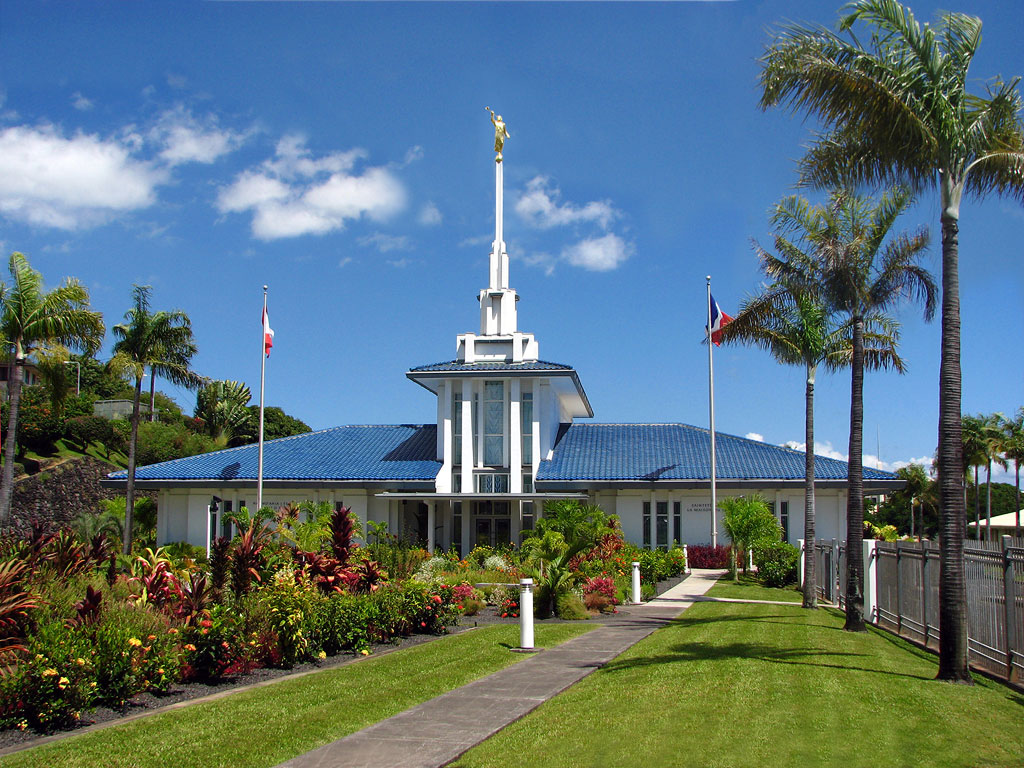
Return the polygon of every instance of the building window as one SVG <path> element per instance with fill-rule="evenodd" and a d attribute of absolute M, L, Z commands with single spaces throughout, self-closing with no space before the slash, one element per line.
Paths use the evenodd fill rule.
<path fill-rule="evenodd" d="M 459 552 L 459 556 L 462 557 L 462 502 L 453 502 L 452 511 L 452 546 Z"/>
<path fill-rule="evenodd" d="M 651 548 L 651 505 L 649 501 L 643 501 L 643 514 L 642 518 L 643 528 L 643 540 L 642 538 L 643 547 L 648 549 Z"/>
<path fill-rule="evenodd" d="M 779 504 L 779 520 L 782 531 L 782 540 L 789 543 L 789 501 L 781 501 Z"/>
<path fill-rule="evenodd" d="M 522 487 L 523 493 L 534 493 L 533 478 L 532 473 L 524 473 L 522 476 Z"/>
<path fill-rule="evenodd" d="M 506 473 L 480 473 L 476 475 L 476 492 L 492 494 L 505 493 L 509 493 L 509 475 Z"/>
<path fill-rule="evenodd" d="M 657 546 L 662 549 L 668 549 L 668 501 L 658 501 L 656 504 L 656 511 L 657 515 L 656 526 Z"/>
<path fill-rule="evenodd" d="M 504 445 L 504 427 L 505 423 L 504 408 L 504 381 L 486 381 L 484 385 L 484 464 L 488 466 L 505 466 L 503 453 Z"/>
<path fill-rule="evenodd" d="M 221 536 L 230 540 L 233 537 L 231 516 L 232 510 L 232 501 L 227 500 L 223 502 L 223 509 L 221 515 Z M 240 502 L 240 507 L 244 506 L 244 502 Z"/>
<path fill-rule="evenodd" d="M 452 489 L 453 493 L 462 493 L 462 477 L 460 469 L 459 467 L 453 468 L 452 483 Z"/>
<path fill-rule="evenodd" d="M 521 420 L 522 442 L 522 465 L 532 467 L 532 454 L 533 412 L 533 402 L 532 393 L 528 392 L 524 392 L 521 396 Z"/>
<path fill-rule="evenodd" d="M 673 504 L 673 542 L 678 545 L 682 543 L 681 528 L 681 502 L 676 500 Z"/>
<path fill-rule="evenodd" d="M 522 502 L 522 530 L 533 530 L 535 517 L 534 508 L 534 502 L 528 501 Z"/>
<path fill-rule="evenodd" d="M 462 398 L 461 393 L 454 393 L 452 400 L 452 418 L 453 440 L 453 465 L 462 465 L 462 431 L 463 427 L 462 418 Z"/>

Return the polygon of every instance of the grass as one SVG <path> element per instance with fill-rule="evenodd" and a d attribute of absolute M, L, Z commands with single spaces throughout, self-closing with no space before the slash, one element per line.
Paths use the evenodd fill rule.
<path fill-rule="evenodd" d="M 842 631 L 843 616 L 832 610 L 806 611 L 798 606 L 716 603 L 700 603 L 583 681 L 464 755 L 454 765 L 469 768 L 649 765 L 678 767 L 725 768 L 841 765 L 845 768 L 901 766 L 970 767 L 1024 766 L 1024 697 L 1002 685 L 980 677 L 973 687 L 936 682 L 936 657 L 880 631 L 854 634 Z"/>
<path fill-rule="evenodd" d="M 518 644 L 518 625 L 502 625 L 475 630 L 350 665 L 234 694 L 216 701 L 202 703 L 24 751 L 0 760 L 4 768 L 85 766 L 202 768 L 217 766 L 236 768 L 272 766 L 398 713 L 449 690 L 499 670 L 526 657 L 508 650 Z M 553 646 L 593 628 L 584 624 L 536 625 L 536 645 Z"/>
<path fill-rule="evenodd" d="M 802 603 L 802 596 L 795 586 L 783 588 L 771 588 L 762 586 L 752 575 L 744 575 L 740 573 L 738 582 L 734 582 L 728 576 L 718 581 L 707 594 L 713 597 L 758 600 L 766 600 Z"/>

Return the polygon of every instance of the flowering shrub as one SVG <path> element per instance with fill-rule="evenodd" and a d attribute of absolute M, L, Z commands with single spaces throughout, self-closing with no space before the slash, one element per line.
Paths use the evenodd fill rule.
<path fill-rule="evenodd" d="M 259 591 L 259 599 L 267 605 L 271 631 L 275 632 L 280 665 L 289 667 L 300 661 L 308 659 L 319 649 L 314 647 L 318 610 L 322 601 L 315 586 L 302 573 L 297 579 L 289 569 L 280 569 L 274 576 L 270 583 Z"/>
<path fill-rule="evenodd" d="M 246 636 L 238 631 L 241 623 L 238 616 L 229 608 L 223 605 L 216 605 L 211 609 L 206 617 L 181 631 L 182 647 L 185 665 L 183 673 L 186 679 L 215 680 L 223 676 L 228 668 L 241 657 L 246 648 L 240 640 Z"/>
<path fill-rule="evenodd" d="M 513 588 L 507 588 L 501 594 L 495 593 L 497 599 L 497 614 L 503 618 L 518 618 L 520 609 L 518 592 Z"/>
<path fill-rule="evenodd" d="M 720 545 L 715 547 L 708 545 L 688 545 L 689 564 L 691 568 L 712 569 L 728 568 L 731 561 L 731 547 Z"/>

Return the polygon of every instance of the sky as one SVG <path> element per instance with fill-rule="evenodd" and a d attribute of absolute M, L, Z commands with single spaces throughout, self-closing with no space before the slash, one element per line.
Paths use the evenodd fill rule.
<path fill-rule="evenodd" d="M 344 424 L 429 423 L 437 418 L 433 396 L 404 377 L 409 367 L 454 359 L 456 334 L 479 331 L 478 291 L 485 286 L 494 222 L 494 134 L 485 106 L 494 108 L 506 121 L 504 228 L 522 330 L 536 334 L 542 359 L 576 367 L 599 423 L 678 422 L 707 426 L 707 349 L 702 345 L 707 274 L 720 307 L 730 315 L 762 282 L 751 240 L 771 245 L 770 207 L 794 191 L 795 165 L 814 125 L 786 111 L 758 109 L 759 61 L 779 24 L 790 20 L 833 26 L 841 3 L 791 0 L 653 3 L 302 3 L 76 3 L 5 0 L 0 5 L 0 252 L 22 251 L 51 287 L 70 275 L 82 281 L 110 327 L 129 309 L 133 284 L 151 285 L 154 309 L 181 309 L 190 316 L 200 350 L 193 365 L 204 377 L 243 380 L 259 395 L 262 285 L 276 337 L 266 371 L 266 400 L 317 429 Z M 1024 207 L 1010 199 L 964 202 L 960 230 L 964 412 L 1011 414 L 1024 403 Z M 939 322 L 926 323 L 918 306 L 897 309 L 908 374 L 868 373 L 865 388 L 865 462 L 888 469 L 932 458 L 937 442 Z M 715 351 L 716 428 L 776 444 L 803 443 L 803 374 L 756 349 L 725 347 Z M 953 7 L 984 19 L 983 41 L 970 73 L 975 93 L 995 77 L 1024 76 L 1024 18 L 1017 0 L 958 0 Z M 846 459 L 849 434 L 849 373 L 817 377 L 816 452 Z M 909 231 L 927 228 L 933 239 L 924 263 L 939 275 L 939 206 L 935 195 L 923 195 L 897 225 Z M 191 413 L 195 397 L 164 382 L 159 385 Z M 936 3 L 912 2 L 919 19 L 934 19 Z"/>

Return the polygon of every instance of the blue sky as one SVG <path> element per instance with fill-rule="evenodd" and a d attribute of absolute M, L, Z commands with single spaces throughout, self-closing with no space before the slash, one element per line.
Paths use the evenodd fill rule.
<path fill-rule="evenodd" d="M 600 422 L 707 422 L 706 348 L 702 346 L 705 274 L 726 313 L 761 282 L 750 238 L 769 244 L 768 208 L 793 190 L 794 166 L 810 126 L 785 112 L 757 109 L 759 63 L 773 24 L 789 19 L 833 25 L 839 2 L 523 3 L 59 3 L 6 0 L 0 6 L 0 249 L 23 251 L 52 286 L 69 274 L 82 279 L 110 326 L 128 309 L 132 283 L 151 284 L 155 308 L 181 308 L 191 316 L 200 349 L 194 367 L 208 377 L 242 379 L 258 392 L 261 286 L 269 284 L 269 310 L 277 341 L 267 367 L 267 401 L 319 428 L 351 423 L 427 423 L 435 418 L 433 397 L 403 376 L 410 367 L 454 358 L 456 333 L 478 330 L 477 290 L 485 286 L 493 220 L 493 135 L 485 105 L 503 114 L 511 134 L 505 153 L 505 228 L 521 329 L 537 334 L 542 359 L 575 365 Z M 1013 413 L 1024 401 L 1024 253 L 1024 207 L 995 198 L 963 205 L 960 240 L 964 411 Z M 888 468 L 933 454 L 936 438 L 939 326 L 908 306 L 899 313 L 909 374 L 869 374 L 865 390 L 865 451 Z M 779 443 L 803 440 L 803 388 L 800 370 L 780 367 L 756 349 L 724 348 L 715 354 L 718 430 Z M 985 20 L 984 39 L 972 70 L 978 92 L 990 77 L 1024 75 L 1024 18 L 1017 1 L 953 3 Z M 817 450 L 845 459 L 849 414 L 849 374 L 818 377 Z M 938 274 L 938 202 L 926 195 L 900 224 L 932 231 L 929 266 Z M 915 1 L 918 18 L 933 18 L 937 5 Z M 163 385 L 189 411 L 195 398 Z"/>

